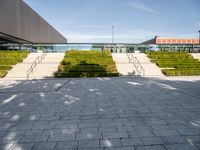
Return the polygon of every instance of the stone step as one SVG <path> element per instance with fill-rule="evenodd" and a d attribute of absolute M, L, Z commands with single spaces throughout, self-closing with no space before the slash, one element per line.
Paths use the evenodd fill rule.
<path fill-rule="evenodd" d="M 35 68 L 32 74 L 31 73 L 31 78 L 39 78 L 54 77 L 54 71 L 55 73 L 58 69 L 58 67 L 60 63 L 63 59 L 64 57 L 64 53 L 48 53 L 45 57 L 45 58 L 41 63 L 37 65 L 36 70 Z"/>
<path fill-rule="evenodd" d="M 8 73 L 5 78 L 26 78 L 27 76 L 27 71 L 30 67 L 37 57 L 42 55 L 42 53 L 30 53 L 24 60 L 22 63 L 19 63 L 14 66 L 13 67 L 9 72 L 8 70 Z"/>
<path fill-rule="evenodd" d="M 143 53 L 133 53 L 133 56 L 137 58 L 143 68 L 145 72 L 145 76 L 148 77 L 164 77 L 164 75 L 162 73 L 160 68 L 151 62 L 147 56 Z M 138 75 L 138 73 L 134 65 L 129 63 L 128 55 L 125 53 L 115 53 L 111 55 L 116 63 L 117 68 L 119 73 L 123 75 L 127 75 L 130 72 L 135 72 L 135 75 Z"/>
<path fill-rule="evenodd" d="M 145 72 L 145 76 L 148 77 L 164 77 L 164 75 L 162 73 L 160 68 L 155 64 L 151 62 L 149 58 L 148 58 L 146 54 L 142 53 L 137 54 L 133 53 L 133 56 L 137 58 L 143 68 Z"/>
<path fill-rule="evenodd" d="M 62 60 L 64 56 L 64 53 L 47 53 L 43 60 L 39 65 L 38 63 L 36 67 L 34 70 L 30 75 L 30 79 L 39 78 L 53 77 L 55 72 L 58 70 L 58 66 Z M 5 78 L 26 78 L 27 76 L 27 71 L 33 63 L 38 56 L 42 56 L 42 53 L 31 53 L 26 57 L 23 62 L 18 64 L 12 67 L 14 68 L 10 70 Z"/>
<path fill-rule="evenodd" d="M 123 53 L 112 53 L 113 60 L 115 61 L 117 69 L 120 75 L 126 76 L 129 75 L 136 75 L 136 73 L 134 65 L 129 63 L 129 58 L 128 60 L 127 54 Z"/>

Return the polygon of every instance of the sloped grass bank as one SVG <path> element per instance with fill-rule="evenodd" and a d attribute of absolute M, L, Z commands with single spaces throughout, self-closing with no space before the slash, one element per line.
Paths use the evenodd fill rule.
<path fill-rule="evenodd" d="M 65 56 L 63 60 L 60 64 L 58 68 L 58 70 L 55 74 L 56 79 L 57 78 L 74 77 L 114 77 L 119 75 L 117 71 L 115 63 L 112 58 L 111 53 L 108 51 L 101 52 L 97 51 L 67 51 L 66 53 L 65 51 Z"/>
<path fill-rule="evenodd" d="M 18 64 L 16 63 L 22 62 L 24 58 L 26 58 L 29 53 L 28 51 L 0 51 L 0 78 L 2 78 L 6 76 L 7 72 L 8 71 L 13 68 L 12 67 L 12 66 Z"/>
<path fill-rule="evenodd" d="M 160 52 L 148 52 L 147 55 L 151 60 L 152 62 L 157 64 L 161 69 L 162 67 L 162 72 L 167 76 L 187 76 L 196 75 L 200 75 L 200 61 L 199 61 L 196 59 L 195 59 L 189 54 L 185 52 L 162 52 L 158 51 Z"/>

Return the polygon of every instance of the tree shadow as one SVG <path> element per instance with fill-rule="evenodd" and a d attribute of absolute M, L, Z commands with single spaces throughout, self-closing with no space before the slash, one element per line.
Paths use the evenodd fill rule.
<path fill-rule="evenodd" d="M 72 65 L 64 65 L 63 69 L 59 68 L 58 72 L 55 73 L 55 77 L 58 78 L 70 78 L 87 77 L 113 77 L 118 76 L 118 73 L 113 71 L 116 71 L 112 69 L 105 65 L 105 66 L 97 64 L 86 63 L 88 62 L 85 61 L 80 62 L 80 64 Z"/>

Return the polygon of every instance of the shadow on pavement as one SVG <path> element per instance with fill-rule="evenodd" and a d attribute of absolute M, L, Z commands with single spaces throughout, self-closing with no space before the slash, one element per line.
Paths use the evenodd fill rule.
<path fill-rule="evenodd" d="M 0 88 L 0 149 L 18 149 L 22 150 L 43 149 L 93 149 L 97 148 L 101 149 L 112 148 L 121 149 L 125 148 L 130 149 L 151 149 L 196 149 L 200 148 L 200 81 L 178 81 L 164 80 L 153 78 L 149 79 L 145 78 L 133 77 L 122 78 L 82 78 L 46 80 L 48 79 L 20 81 L 1 81 Z"/>

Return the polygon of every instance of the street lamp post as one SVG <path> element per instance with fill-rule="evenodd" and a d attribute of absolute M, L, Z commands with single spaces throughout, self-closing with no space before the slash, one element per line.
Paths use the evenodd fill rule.
<path fill-rule="evenodd" d="M 114 44 L 114 28 L 116 27 L 112 26 L 112 44 Z"/>

